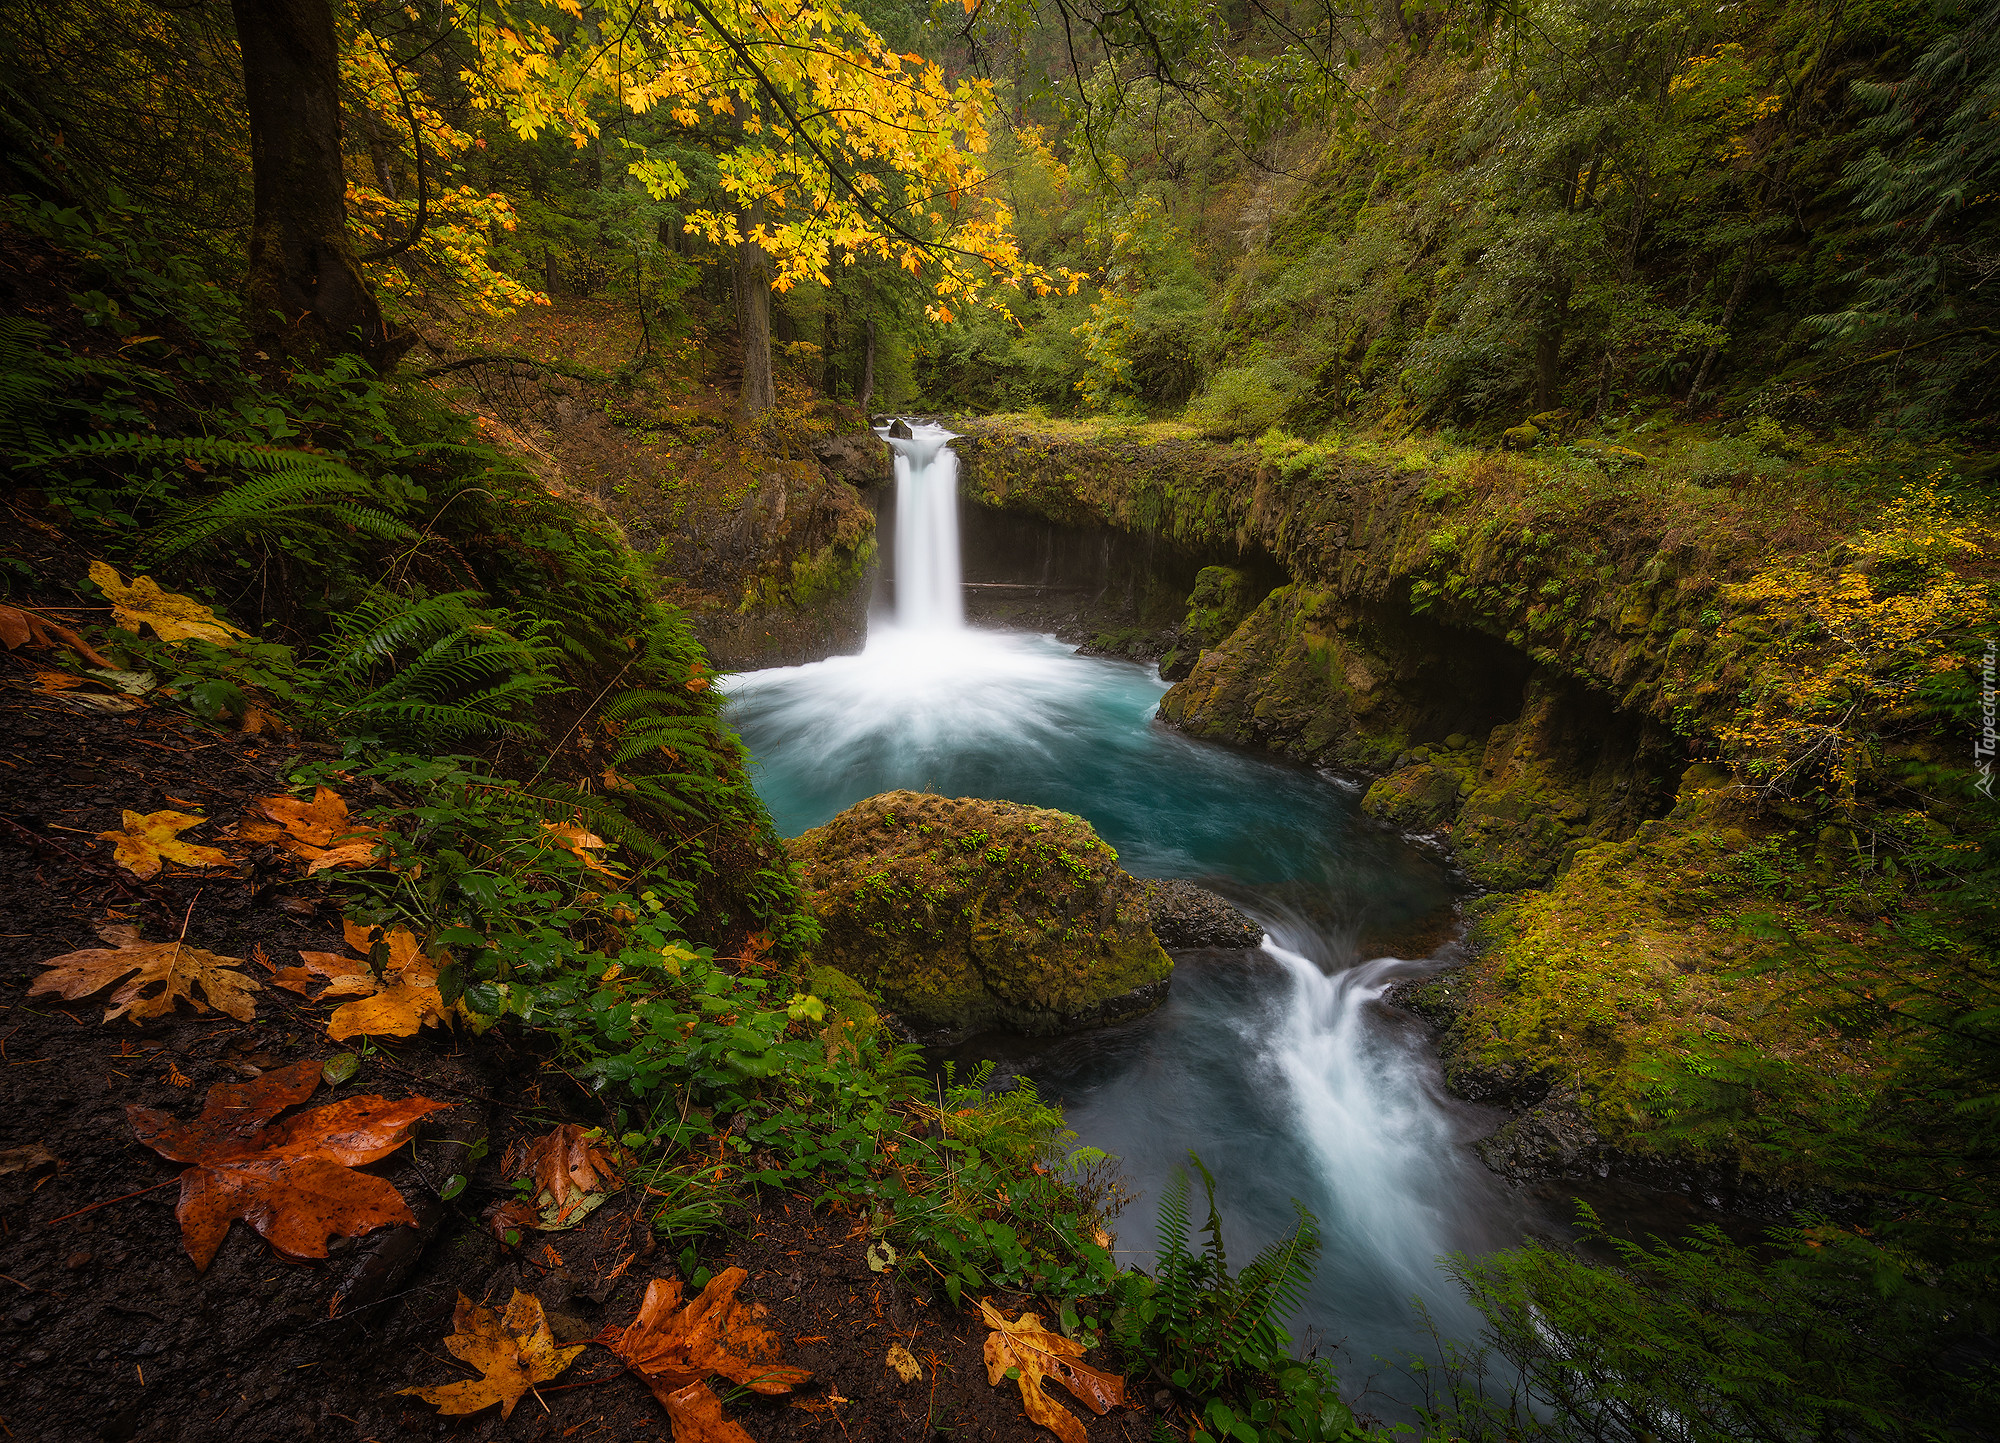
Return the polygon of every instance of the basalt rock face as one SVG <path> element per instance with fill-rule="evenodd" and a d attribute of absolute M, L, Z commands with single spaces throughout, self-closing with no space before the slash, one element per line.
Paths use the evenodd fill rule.
<path fill-rule="evenodd" d="M 873 987 L 893 1011 L 920 1030 L 961 1033 L 996 1025 L 1036 1034 L 1075 1031 L 1147 1012 L 1163 1001 L 1173 966 L 1151 929 L 1145 887 L 1116 866 L 1116 855 L 1082 819 L 1065 813 L 1010 803 L 893 792 L 865 800 L 790 843 L 802 886 L 824 934 L 815 958 Z"/>

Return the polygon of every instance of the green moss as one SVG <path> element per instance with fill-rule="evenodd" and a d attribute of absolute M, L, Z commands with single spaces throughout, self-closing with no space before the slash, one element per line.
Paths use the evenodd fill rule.
<path fill-rule="evenodd" d="M 968 1028 L 999 1023 L 1030 1031 L 1055 1031 L 1154 1006 L 1172 965 L 1150 931 L 1143 887 L 1124 873 L 1085 821 L 1069 814 L 1004 803 L 893 792 L 861 803 L 790 844 L 823 939 L 815 956 L 878 989 L 890 1008 L 923 1028 Z M 956 844 L 940 849 L 915 843 L 924 830 L 985 843 L 981 867 L 967 867 Z"/>

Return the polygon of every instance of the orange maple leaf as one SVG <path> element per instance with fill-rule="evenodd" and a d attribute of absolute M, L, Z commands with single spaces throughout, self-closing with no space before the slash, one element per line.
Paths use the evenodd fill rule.
<path fill-rule="evenodd" d="M 682 1308 L 682 1283 L 658 1279 L 650 1281 L 636 1320 L 624 1329 L 608 1328 L 594 1340 L 612 1351 L 636 1373 L 667 1410 L 678 1443 L 750 1443 L 748 1435 L 722 1415 L 720 1401 L 705 1380 L 714 1375 L 764 1394 L 786 1393 L 810 1376 L 810 1371 L 777 1363 L 778 1339 L 761 1321 L 766 1310 L 760 1305 L 740 1303 L 734 1294 L 748 1276 L 742 1267 L 732 1267 L 713 1277 L 699 1296 Z"/>
<path fill-rule="evenodd" d="M 182 1174 L 178 1216 L 186 1250 L 199 1271 L 207 1269 L 234 1219 L 247 1220 L 279 1254 L 294 1260 L 326 1257 L 329 1237 L 355 1237 L 385 1226 L 417 1220 L 389 1181 L 352 1170 L 383 1158 L 404 1143 L 419 1119 L 451 1104 L 420 1097 L 394 1101 L 371 1095 L 345 1098 L 272 1125 L 273 1117 L 310 1097 L 321 1081 L 321 1063 L 308 1059 L 241 1084 L 218 1084 L 210 1089 L 201 1115 L 191 1125 L 137 1104 L 125 1109 L 138 1140 L 171 1160 L 190 1164 Z"/>

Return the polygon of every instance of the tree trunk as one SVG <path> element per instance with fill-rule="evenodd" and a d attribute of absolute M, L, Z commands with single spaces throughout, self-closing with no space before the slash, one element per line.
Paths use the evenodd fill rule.
<path fill-rule="evenodd" d="M 865 414 L 871 410 L 875 381 L 876 323 L 872 317 L 865 322 L 865 338 L 862 376 L 857 401 L 859 409 Z"/>
<path fill-rule="evenodd" d="M 356 353 L 380 370 L 393 362 L 412 341 L 391 332 L 366 281 L 347 230 L 342 159 L 338 55 L 329 0 L 231 0 L 243 62 L 253 175 L 254 214 L 246 292 L 249 327 L 256 343 L 268 352 L 311 365 L 333 354 Z"/>
<path fill-rule="evenodd" d="M 834 293 L 830 292 L 827 303 L 823 311 L 822 348 L 823 361 L 822 388 L 828 400 L 837 400 L 840 381 L 839 352 L 839 333 Z"/>
<path fill-rule="evenodd" d="M 1720 328 L 1726 333 L 1743 298 L 1757 263 L 1758 248 L 1754 243 L 1745 249 L 1744 255 L 1719 321 Z M 1720 346 L 1711 346 L 1705 350 L 1684 406 L 1690 411 L 1696 406 L 1704 385 L 1720 352 Z"/>
<path fill-rule="evenodd" d="M 1570 286 L 1566 280 L 1545 303 L 1543 316 L 1535 337 L 1535 375 L 1533 409 L 1536 413 L 1554 409 L 1559 405 L 1561 374 L 1561 354 L 1566 326 Z"/>
<path fill-rule="evenodd" d="M 737 281 L 742 362 L 742 374 L 738 410 L 743 419 L 753 419 L 775 405 L 772 353 L 770 268 L 767 253 L 747 235 L 764 222 L 764 202 L 760 199 L 750 206 L 742 221 L 746 237 L 738 246 Z"/>

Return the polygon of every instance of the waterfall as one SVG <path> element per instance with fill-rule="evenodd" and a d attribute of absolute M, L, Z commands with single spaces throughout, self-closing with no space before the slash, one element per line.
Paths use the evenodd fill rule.
<path fill-rule="evenodd" d="M 956 435 L 933 423 L 914 425 L 908 439 L 877 431 L 893 451 L 897 496 L 894 562 L 896 621 L 901 628 L 929 630 L 962 630 L 964 619 L 957 517 L 957 457 L 948 444 Z"/>

